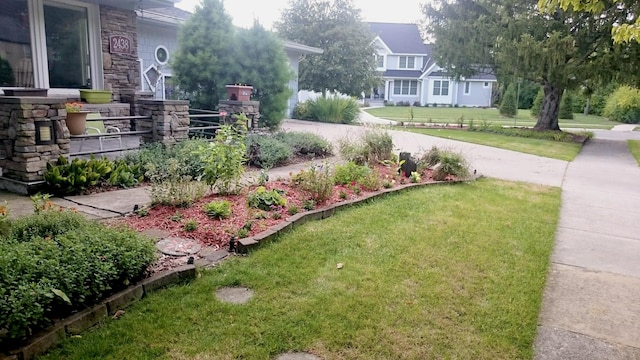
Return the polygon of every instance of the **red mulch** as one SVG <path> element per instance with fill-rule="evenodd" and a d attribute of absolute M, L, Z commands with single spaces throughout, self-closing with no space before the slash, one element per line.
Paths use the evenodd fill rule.
<path fill-rule="evenodd" d="M 268 190 L 273 189 L 284 190 L 288 205 L 268 212 L 248 208 L 246 201 L 247 194 L 258 186 L 245 187 L 240 194 L 224 196 L 215 194 L 207 196 L 188 208 L 164 206 L 155 206 L 150 209 L 147 216 L 131 215 L 119 221 L 139 231 L 154 228 L 165 230 L 172 236 L 197 240 L 204 246 L 211 246 L 217 248 L 226 247 L 231 237 L 248 222 L 252 223 L 248 236 L 252 236 L 284 221 L 290 216 L 286 208 L 296 205 L 300 212 L 304 212 L 303 203 L 310 196 L 302 191 L 288 180 L 269 181 L 265 186 Z M 365 196 L 372 192 L 362 189 L 359 195 L 354 192 L 354 186 L 338 186 L 334 187 L 333 197 L 321 204 L 316 204 L 316 209 L 327 207 L 332 204 Z M 226 200 L 230 202 L 232 207 L 232 217 L 222 220 L 209 218 L 203 210 L 203 205 L 214 200 Z M 381 178 L 390 181 L 395 180 L 394 187 L 404 183 L 409 183 L 410 179 L 402 177 L 395 173 L 395 168 L 379 166 L 375 169 L 380 172 Z M 191 219 L 198 222 L 198 229 L 189 233 L 183 229 L 184 224 Z M 421 175 L 421 183 L 432 182 L 432 170 L 425 170 Z M 347 194 L 346 200 L 340 197 L 341 191 Z M 258 218 L 257 214 L 263 214 L 265 218 Z M 275 213 L 280 214 L 280 218 L 274 218 Z"/>

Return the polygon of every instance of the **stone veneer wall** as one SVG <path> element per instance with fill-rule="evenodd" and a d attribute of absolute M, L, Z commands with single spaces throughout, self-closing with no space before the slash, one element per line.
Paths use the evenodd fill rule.
<path fill-rule="evenodd" d="M 172 143 L 179 141 L 188 139 L 189 123 L 189 101 L 183 100 L 141 100 L 139 103 L 142 113 L 139 115 L 151 117 L 148 119 L 140 119 L 137 123 L 137 130 L 141 131 L 148 130 L 152 130 L 151 134 L 142 134 L 140 140 L 141 144 L 145 144 L 153 142 Z"/>
<path fill-rule="evenodd" d="M 0 97 L 0 166 L 3 171 L 2 175 L 7 178 L 27 183 L 42 181 L 47 162 L 56 160 L 60 155 L 69 154 L 70 144 L 69 133 L 65 123 L 66 111 L 64 106 L 66 99 L 62 98 L 27 97 Z M 36 145 L 36 127 L 38 122 L 51 120 L 54 127 L 54 143 L 50 145 Z"/>
<path fill-rule="evenodd" d="M 113 91 L 113 100 L 120 103 L 120 95 L 123 91 L 135 89 L 140 89 L 139 78 L 140 80 L 140 74 L 137 51 L 137 21 L 135 11 L 122 9 L 102 5 L 100 7 L 101 37 L 103 58 L 104 78 L 104 89 Z M 131 53 L 127 54 L 111 54 L 109 51 L 109 35 L 123 35 L 131 39 Z"/>
<path fill-rule="evenodd" d="M 221 112 L 225 111 L 229 114 L 237 114 L 244 113 L 250 120 L 250 124 L 246 124 L 248 128 L 258 128 L 258 121 L 260 116 L 259 109 L 260 101 L 243 101 L 225 100 L 221 100 L 218 105 L 218 111 Z M 232 117 L 227 118 L 232 120 Z"/>

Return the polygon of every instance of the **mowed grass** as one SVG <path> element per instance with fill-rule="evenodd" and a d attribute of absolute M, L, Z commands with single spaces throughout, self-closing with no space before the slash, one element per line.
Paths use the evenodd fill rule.
<path fill-rule="evenodd" d="M 532 357 L 532 348 L 560 205 L 560 189 L 487 179 L 472 183 L 448 186 L 431 186 L 391 195 L 364 205 L 339 212 L 329 219 L 305 224 L 247 257 L 234 258 L 211 270 L 202 271 L 201 276 L 189 284 L 158 291 L 134 305 L 118 320 L 109 320 L 100 328 L 68 341 L 43 359 L 272 359 L 278 354 L 290 351 L 308 351 L 326 359 L 528 359 Z M 246 305 L 225 304 L 215 299 L 214 292 L 218 287 L 248 285 L 256 296 Z"/>
<path fill-rule="evenodd" d="M 471 131 L 451 129 L 423 128 L 417 128 L 411 127 L 395 127 L 396 129 L 433 136 L 472 143 L 500 148 L 550 158 L 568 161 L 572 161 L 578 154 L 581 148 L 581 144 L 538 139 Z"/>
<path fill-rule="evenodd" d="M 456 124 L 462 119 L 466 125 L 472 119 L 477 126 L 484 121 L 494 125 L 510 126 L 531 127 L 535 125 L 536 119 L 532 117 L 529 110 L 519 110 L 518 115 L 514 118 L 509 118 L 501 116 L 497 108 L 456 108 L 434 107 L 413 107 L 413 113 L 414 117 L 412 121 L 410 120 L 409 107 L 393 106 L 375 108 L 364 110 L 373 115 L 385 119 L 408 122 L 435 123 L 443 123 Z M 573 120 L 559 119 L 560 128 L 610 129 L 614 126 L 621 123 L 610 121 L 600 116 L 590 115 L 586 115 L 576 113 Z"/>
<path fill-rule="evenodd" d="M 637 162 L 640 167 L 640 140 L 628 140 L 628 146 L 631 153 L 633 155 Z"/>

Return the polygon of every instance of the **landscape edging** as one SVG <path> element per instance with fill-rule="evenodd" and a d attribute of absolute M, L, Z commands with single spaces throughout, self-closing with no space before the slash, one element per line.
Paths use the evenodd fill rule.
<path fill-rule="evenodd" d="M 332 216 L 338 211 L 367 202 L 374 199 L 403 191 L 411 188 L 438 185 L 464 183 L 474 181 L 481 176 L 476 176 L 471 179 L 464 180 L 442 181 L 436 181 L 424 183 L 412 183 L 400 185 L 392 188 L 379 190 L 359 198 L 340 202 L 318 209 L 296 214 L 288 218 L 283 222 L 262 232 L 250 237 L 239 239 L 236 249 L 238 253 L 245 254 L 258 248 L 263 244 L 270 243 L 291 230 L 302 225 L 310 221 L 325 219 Z"/>

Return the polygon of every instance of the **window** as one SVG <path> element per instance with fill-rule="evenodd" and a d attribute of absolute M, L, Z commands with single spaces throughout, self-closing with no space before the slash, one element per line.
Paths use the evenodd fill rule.
<path fill-rule="evenodd" d="M 489 84 L 491 83 L 488 82 L 484 82 L 483 85 L 484 88 L 489 88 Z"/>
<path fill-rule="evenodd" d="M 155 54 L 155 59 L 160 65 L 164 65 L 167 64 L 168 60 L 168 51 L 166 47 L 162 45 L 158 45 L 160 46 L 156 47 Z"/>
<path fill-rule="evenodd" d="M 0 87 L 77 88 L 101 88 L 103 84 L 103 76 L 101 62 L 102 55 L 99 28 L 99 5 L 73 0 L 1 0 L 0 13 L 0 22 L 12 25 L 12 31 L 0 33 L 0 69 L 5 69 L 0 75 Z"/>
<path fill-rule="evenodd" d="M 51 88 L 91 88 L 90 80 L 91 66 L 89 56 L 88 23 L 87 8 L 62 4 L 52 2 L 43 4 L 46 46 L 48 61 L 48 67 L 49 83 Z"/>
<path fill-rule="evenodd" d="M 417 95 L 417 90 L 418 84 L 417 80 L 394 80 L 394 95 Z"/>
<path fill-rule="evenodd" d="M 415 68 L 415 57 L 409 56 L 400 56 L 399 59 L 399 68 L 402 68 L 411 69 Z"/>
<path fill-rule="evenodd" d="M 384 68 L 384 55 L 375 54 L 375 58 L 377 66 L 377 68 Z"/>
<path fill-rule="evenodd" d="M 466 81 L 468 82 L 465 82 L 464 89 L 464 93 L 465 95 L 469 95 L 470 93 L 470 82 Z"/>
<path fill-rule="evenodd" d="M 433 95 L 438 96 L 448 96 L 449 82 L 448 80 L 434 80 L 433 93 Z"/>

